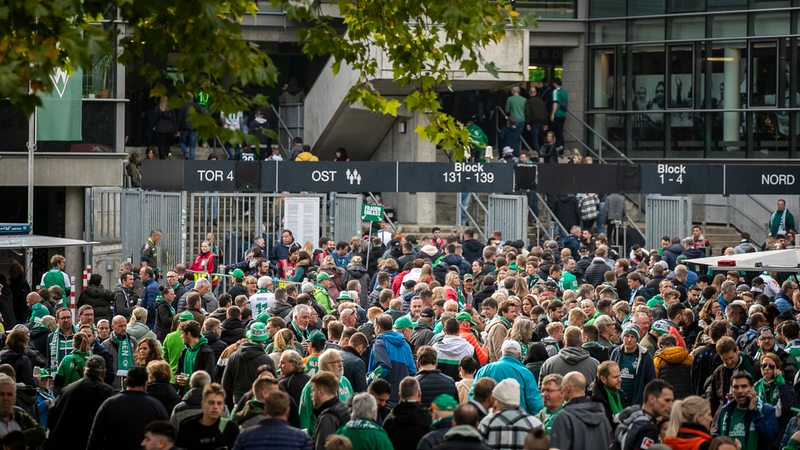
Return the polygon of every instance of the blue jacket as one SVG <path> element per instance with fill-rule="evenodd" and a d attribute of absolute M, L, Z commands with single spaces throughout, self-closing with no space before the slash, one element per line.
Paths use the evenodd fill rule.
<path fill-rule="evenodd" d="M 656 378 L 656 374 L 652 357 L 645 348 L 639 345 L 639 354 L 636 372 L 634 380 L 633 395 L 629 399 L 631 405 L 640 405 L 644 403 L 643 392 L 646 384 Z M 611 351 L 610 360 L 614 361 L 619 364 L 622 352 L 622 347 L 618 346 Z"/>
<path fill-rule="evenodd" d="M 141 307 L 147 309 L 148 315 L 147 325 L 150 329 L 154 328 L 156 316 L 155 308 L 156 298 L 160 293 L 156 279 L 150 279 L 145 283 L 141 298 Z"/>
<path fill-rule="evenodd" d="M 782 313 L 793 308 L 792 301 L 787 298 L 785 293 L 781 292 L 776 296 L 774 303 L 780 313 Z"/>
<path fill-rule="evenodd" d="M 374 341 L 367 369 L 368 374 L 375 378 L 373 372 L 380 367 L 381 371 L 377 378 L 384 378 L 391 384 L 392 388 L 389 401 L 393 405 L 399 401 L 399 385 L 401 380 L 407 376 L 414 376 L 417 372 L 411 349 L 402 334 L 394 331 L 388 331 L 379 335 Z"/>
<path fill-rule="evenodd" d="M 758 449 L 769 449 L 779 432 L 775 408 L 770 404 L 763 402 L 759 399 L 755 410 L 748 410 L 745 415 L 745 433 L 744 442 L 748 442 L 751 426 L 758 434 Z M 715 436 L 728 436 L 730 429 L 730 425 L 733 410 L 736 406 L 736 401 L 730 401 L 722 407 L 718 413 Z"/>
<path fill-rule="evenodd" d="M 312 443 L 310 437 L 302 431 L 291 426 L 287 421 L 279 419 L 264 418 L 257 425 L 246 430 L 239 435 L 234 446 L 234 450 L 312 450 Z"/>
<path fill-rule="evenodd" d="M 520 383 L 520 407 L 532 415 L 537 413 L 544 407 L 541 395 L 535 378 L 530 370 L 518 360 L 510 355 L 503 355 L 498 361 L 491 363 L 480 368 L 473 379 L 477 380 L 483 377 L 489 377 L 498 382 L 508 378 L 514 378 Z M 468 397 L 472 399 L 472 388 Z"/>

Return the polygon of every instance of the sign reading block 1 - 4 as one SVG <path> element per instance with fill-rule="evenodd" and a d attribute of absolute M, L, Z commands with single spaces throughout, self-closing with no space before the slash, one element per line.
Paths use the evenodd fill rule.
<path fill-rule="evenodd" d="M 384 212 L 384 207 L 381 205 L 368 204 L 364 203 L 362 206 L 361 217 L 363 221 L 374 222 L 381 222 Z"/>

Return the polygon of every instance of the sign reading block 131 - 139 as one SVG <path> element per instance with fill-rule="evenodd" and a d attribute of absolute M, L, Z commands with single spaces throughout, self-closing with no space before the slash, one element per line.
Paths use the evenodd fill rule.
<path fill-rule="evenodd" d="M 414 192 L 489 192 L 506 193 L 513 192 L 513 165 L 501 163 L 434 163 L 426 164 L 404 163 L 400 162 L 398 170 L 398 183 L 400 187 L 399 191 Z"/>

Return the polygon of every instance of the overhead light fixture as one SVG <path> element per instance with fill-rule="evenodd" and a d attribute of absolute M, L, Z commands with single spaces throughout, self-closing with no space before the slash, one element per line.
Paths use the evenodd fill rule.
<path fill-rule="evenodd" d="M 735 58 L 731 57 L 707 57 L 706 59 L 707 61 L 716 62 L 733 62 Z"/>

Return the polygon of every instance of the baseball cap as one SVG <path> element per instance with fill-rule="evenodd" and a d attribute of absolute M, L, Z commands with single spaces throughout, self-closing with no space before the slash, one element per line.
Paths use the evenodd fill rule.
<path fill-rule="evenodd" d="M 462 311 L 458 313 L 455 317 L 457 321 L 468 320 L 472 325 L 476 325 L 476 324 L 473 320 L 470 314 L 467 312 Z"/>
<path fill-rule="evenodd" d="M 588 252 L 589 250 L 589 248 L 585 246 L 582 246 L 579 248 L 579 252 Z"/>
<path fill-rule="evenodd" d="M 337 300 L 341 301 L 342 300 L 352 300 L 352 297 L 348 291 L 341 291 L 339 296 Z"/>
<path fill-rule="evenodd" d="M 240 279 L 245 277 L 244 273 L 241 269 L 237 268 L 238 269 L 234 269 L 234 270 L 228 274 L 235 278 Z"/>
<path fill-rule="evenodd" d="M 187 311 L 183 311 L 178 317 L 179 321 L 185 321 L 194 320 L 194 316 L 191 312 Z"/>
<path fill-rule="evenodd" d="M 746 284 L 741 284 L 737 286 L 736 291 L 741 292 L 750 291 L 750 287 Z"/>
<path fill-rule="evenodd" d="M 48 369 L 40 367 L 39 370 L 40 379 L 41 378 L 51 378 L 51 374 Z"/>
<path fill-rule="evenodd" d="M 474 280 L 474 276 L 471 274 L 465 274 L 463 278 L 464 281 L 470 280 Z"/>
<path fill-rule="evenodd" d="M 317 343 L 323 343 L 327 340 L 324 334 L 318 330 L 313 330 L 308 336 L 307 340 L 316 344 Z"/>
<path fill-rule="evenodd" d="M 432 318 L 436 315 L 431 307 L 426 307 L 422 309 L 420 313 L 420 317 L 427 318 Z"/>
<path fill-rule="evenodd" d="M 267 340 L 269 337 L 268 332 L 264 323 L 258 322 L 254 322 L 250 327 L 246 334 L 247 339 L 257 342 L 261 342 Z"/>
<path fill-rule="evenodd" d="M 330 274 L 323 272 L 321 272 L 317 274 L 316 279 L 319 282 L 332 278 Z"/>
<path fill-rule="evenodd" d="M 454 411 L 458 405 L 458 403 L 451 395 L 447 394 L 441 394 L 434 398 L 431 404 L 432 408 L 441 411 Z"/>
<path fill-rule="evenodd" d="M 418 323 L 412 321 L 408 316 L 401 316 L 395 321 L 394 325 L 394 329 L 399 330 L 407 328 L 416 328 Z"/>

